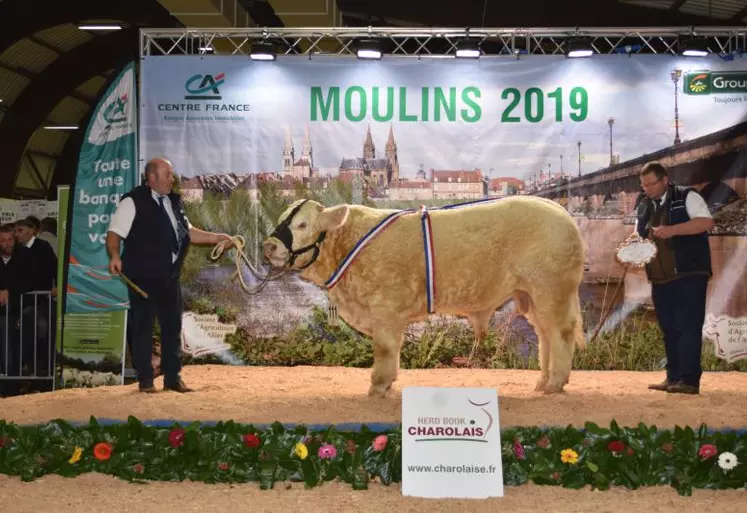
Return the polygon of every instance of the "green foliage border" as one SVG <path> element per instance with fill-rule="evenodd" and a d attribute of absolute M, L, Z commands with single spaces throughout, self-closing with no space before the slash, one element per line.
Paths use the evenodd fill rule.
<path fill-rule="evenodd" d="M 355 490 L 367 489 L 370 482 L 377 481 L 385 485 L 402 481 L 401 426 L 378 433 L 363 425 L 359 432 L 338 431 L 333 424 L 325 429 L 311 429 L 303 425 L 287 428 L 278 421 L 264 428 L 230 421 L 208 425 L 197 422 L 186 425 L 175 423 L 168 427 L 150 426 L 131 416 L 125 422 L 103 425 L 93 416 L 87 424 L 77 425 L 58 419 L 42 425 L 23 426 L 0 420 L 0 473 L 30 481 L 49 474 L 73 477 L 90 472 L 108 474 L 132 482 L 193 480 L 208 483 L 235 483 L 258 482 L 261 489 L 271 489 L 278 483 L 302 482 L 310 488 L 335 480 L 351 484 Z M 587 422 L 583 429 L 572 427 L 511 427 L 501 431 L 504 484 L 515 487 L 529 482 L 578 489 L 588 486 L 598 490 L 668 485 L 674 487 L 680 495 L 691 495 L 693 489 L 734 489 L 747 487 L 747 433 L 740 431 L 712 431 L 704 424 L 697 429 L 676 426 L 672 431 L 641 423 L 634 427 L 621 427 L 613 420 L 608 429 Z M 105 460 L 98 460 L 93 448 L 102 443 L 111 447 L 111 456 Z M 725 470 L 720 462 L 724 453 L 731 453 L 739 462 L 733 469 Z M 324 459 L 322 448 L 336 455 Z M 571 462 L 561 457 L 573 450 Z M 70 460 L 79 447 L 80 459 Z"/>

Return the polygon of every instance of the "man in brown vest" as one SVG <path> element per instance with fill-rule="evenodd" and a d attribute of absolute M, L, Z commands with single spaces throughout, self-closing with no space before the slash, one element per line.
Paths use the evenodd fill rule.
<path fill-rule="evenodd" d="M 650 385 L 649 389 L 676 393 L 699 394 L 701 371 L 702 331 L 705 315 L 707 284 L 712 272 L 708 231 L 715 225 L 704 198 L 694 189 L 676 185 L 670 182 L 666 168 L 657 161 L 646 163 L 639 174 L 640 182 L 644 195 L 638 205 L 636 229 L 639 235 L 653 240 L 657 247 L 657 254 L 646 267 L 647 276 L 651 284 L 651 294 L 659 325 L 663 333 L 667 360 L 667 378 L 662 383 Z"/>

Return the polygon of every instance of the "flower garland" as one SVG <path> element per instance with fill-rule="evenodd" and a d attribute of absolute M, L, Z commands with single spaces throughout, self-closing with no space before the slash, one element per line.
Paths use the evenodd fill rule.
<path fill-rule="evenodd" d="M 206 482 L 258 482 L 261 489 L 269 489 L 279 482 L 304 482 L 309 488 L 336 479 L 351 484 L 354 489 L 365 489 L 375 479 L 386 485 L 402 480 L 400 429 L 382 433 L 373 432 L 365 426 L 358 432 L 339 432 L 333 426 L 321 431 L 311 431 L 302 425 L 289 430 L 277 422 L 264 430 L 231 421 L 205 426 L 195 423 L 185 426 L 175 424 L 169 428 L 147 426 L 130 416 L 126 423 L 102 426 L 92 417 L 87 425 L 77 427 L 60 420 L 37 426 L 23 427 L 0 420 L 0 473 L 21 477 L 26 482 L 50 473 L 70 477 L 94 471 L 117 476 L 130 481 L 166 480 L 179 481 L 187 479 Z M 696 431 L 689 427 L 659 431 L 655 426 L 619 427 L 614 420 L 607 429 L 588 422 L 583 430 L 572 427 L 544 429 L 529 427 L 503 429 L 501 436 L 504 484 L 514 486 L 529 482 L 573 488 L 591 487 L 602 491 L 619 485 L 633 490 L 643 486 L 672 485 L 681 495 L 689 495 L 693 488 L 726 489 L 747 486 L 747 434 L 732 432 L 709 432 L 704 424 Z"/>

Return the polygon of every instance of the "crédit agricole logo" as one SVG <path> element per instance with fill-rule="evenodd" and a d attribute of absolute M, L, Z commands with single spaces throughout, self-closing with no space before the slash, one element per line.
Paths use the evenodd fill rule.
<path fill-rule="evenodd" d="M 226 101 L 226 97 L 231 98 L 231 93 L 227 94 L 223 89 L 228 83 L 228 78 L 225 72 L 217 73 L 201 73 L 189 75 L 183 83 L 184 94 L 181 102 L 166 102 L 157 104 L 158 111 L 165 112 L 164 120 L 173 122 L 194 121 L 202 122 L 209 121 L 244 121 L 248 118 L 244 115 L 250 111 L 250 104 Z"/>

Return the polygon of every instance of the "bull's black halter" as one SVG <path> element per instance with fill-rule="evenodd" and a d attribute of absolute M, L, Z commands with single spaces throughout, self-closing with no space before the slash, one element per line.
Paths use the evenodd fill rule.
<path fill-rule="evenodd" d="M 308 267 L 315 262 L 319 255 L 320 251 L 320 245 L 326 236 L 326 232 L 321 232 L 316 241 L 313 243 L 297 250 L 293 250 L 293 236 L 290 228 L 290 224 L 293 218 L 308 200 L 304 200 L 293 209 L 286 219 L 278 225 L 272 233 L 271 236 L 281 241 L 286 248 L 290 255 L 289 267 L 292 267 L 295 262 L 296 258 L 313 249 L 314 252 L 310 261 L 307 264 L 297 269 L 302 270 Z"/>

